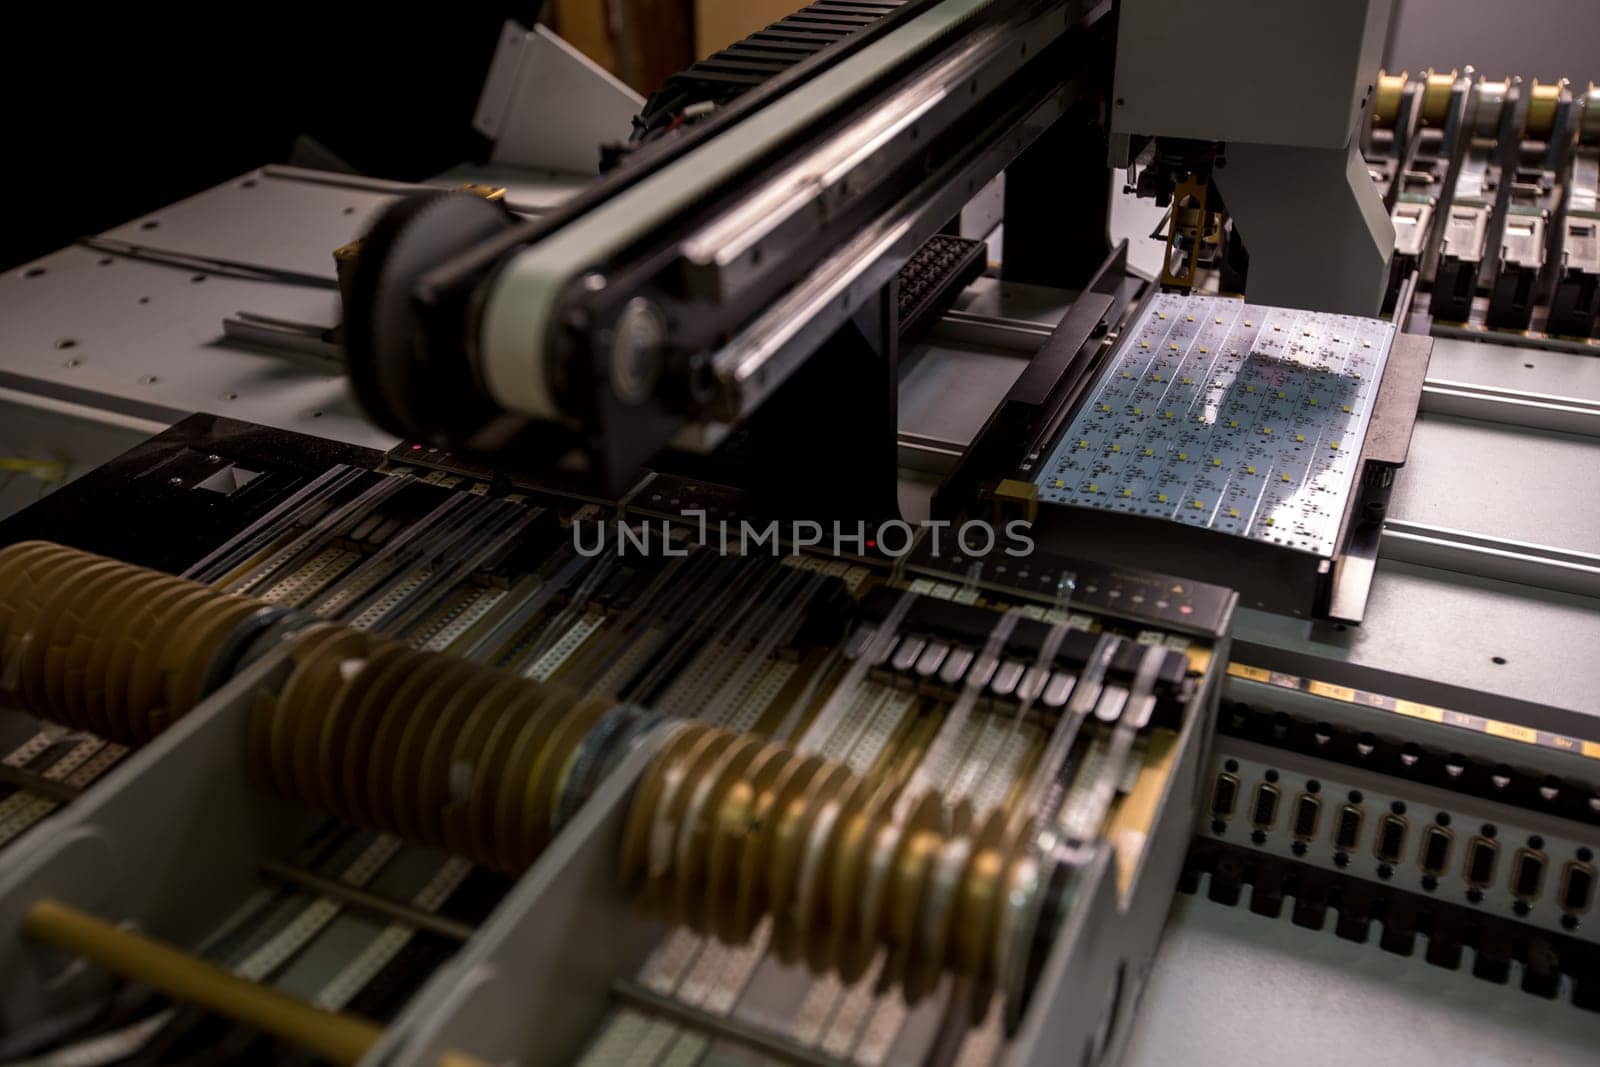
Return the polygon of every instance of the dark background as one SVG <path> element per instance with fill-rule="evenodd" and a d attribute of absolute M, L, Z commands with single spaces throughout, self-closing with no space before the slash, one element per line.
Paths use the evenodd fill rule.
<path fill-rule="evenodd" d="M 305 136 L 359 172 L 414 181 L 487 151 L 469 122 L 501 25 L 508 16 L 529 25 L 545 7 L 579 44 L 595 49 L 593 23 L 605 23 L 606 0 L 449 1 L 426 6 L 345 2 L 211 5 L 188 14 L 154 5 L 105 9 L 49 0 L 8 5 L 0 35 L 0 269 L 8 268 L 269 162 L 331 163 L 295 146 Z M 1488 76 L 1569 77 L 1577 91 L 1600 74 L 1600 0 L 1399 0 L 1385 60 L 1390 70 L 1473 65 Z M 646 43 L 685 33 L 692 6 L 685 0 L 623 0 L 622 9 Z M 634 86 L 648 92 L 666 71 L 687 64 L 687 57 L 632 62 Z"/>
<path fill-rule="evenodd" d="M 528 22 L 537 4 L 462 2 L 428 5 L 349 3 L 208 5 L 189 14 L 149 4 L 104 10 L 47 2 L 9 5 L 0 34 L 0 181 L 4 181 L 0 226 L 0 268 L 15 265 L 268 162 L 289 162 L 298 137 L 307 136 L 361 172 L 402 179 L 420 179 L 486 150 L 469 121 L 503 21 L 510 15 Z"/>

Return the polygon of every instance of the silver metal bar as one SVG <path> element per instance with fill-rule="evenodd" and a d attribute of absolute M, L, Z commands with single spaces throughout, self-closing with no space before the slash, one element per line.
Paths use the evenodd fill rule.
<path fill-rule="evenodd" d="M 222 320 L 224 336 L 235 342 L 308 357 L 318 363 L 321 369 L 335 368 L 342 371 L 342 353 L 339 345 L 332 340 L 330 328 L 321 324 L 295 321 L 263 315 L 242 310 Z"/>
<path fill-rule="evenodd" d="M 80 794 L 81 790 L 65 783 L 25 769 L 0 762 L 0 783 L 8 784 L 28 793 L 60 803 L 68 803 Z"/>
<path fill-rule="evenodd" d="M 947 220 L 962 203 L 1066 110 L 1068 92 L 1053 93 L 988 144 L 974 148 L 971 155 L 952 163 L 886 212 L 875 225 L 867 227 L 726 344 L 711 360 L 718 387 L 718 415 L 728 420 L 753 411 L 808 356 L 818 342 L 865 303 L 938 224 L 934 219 Z"/>
<path fill-rule="evenodd" d="M 736 1018 L 719 1016 L 684 1003 L 676 998 L 659 994 L 634 982 L 625 980 L 614 983 L 612 989 L 618 1000 L 649 1013 L 690 1027 L 713 1037 L 725 1039 L 772 1057 L 781 1062 L 816 1067 L 839 1067 L 840 1060 L 796 1045 L 782 1036 L 744 1022 Z"/>
<path fill-rule="evenodd" d="M 475 933 L 471 926 L 427 912 L 379 894 L 293 866 L 273 860 L 264 860 L 260 866 L 261 872 L 272 879 L 331 899 L 359 911 L 363 911 L 437 935 L 458 943 L 465 943 Z"/>
<path fill-rule="evenodd" d="M 1525 542 L 1492 538 L 1464 531 L 1389 518 L 1385 524 L 1379 551 L 1383 558 L 1587 596 L 1600 597 L 1600 556 Z"/>
<path fill-rule="evenodd" d="M 302 487 L 265 515 L 186 570 L 182 576 L 198 581 L 210 582 L 226 574 L 268 544 L 291 526 L 295 516 L 312 503 L 326 499 L 359 478 L 362 472 L 357 468 L 340 465 L 330 468 Z"/>
<path fill-rule="evenodd" d="M 1040 349 L 1053 332 L 1054 326 L 1031 321 L 951 310 L 940 317 L 932 331 L 933 336 L 940 340 L 955 341 L 1005 349 L 1031 355 Z"/>
<path fill-rule="evenodd" d="M 1431 378 L 1425 381 L 1419 410 L 1425 412 L 1594 437 L 1600 437 L 1600 402 L 1584 398 L 1526 392 Z"/>
<path fill-rule="evenodd" d="M 898 433 L 897 462 L 903 468 L 937 474 L 949 473 L 964 454 L 965 446 L 958 442 L 945 440 L 902 430 Z"/>

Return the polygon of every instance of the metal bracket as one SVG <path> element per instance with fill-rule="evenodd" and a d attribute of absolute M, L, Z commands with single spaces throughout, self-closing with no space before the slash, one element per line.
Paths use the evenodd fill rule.
<path fill-rule="evenodd" d="M 474 119 L 474 127 L 495 142 L 490 162 L 501 165 L 565 173 L 592 175 L 598 173 L 601 143 L 628 138 L 633 117 L 643 107 L 643 98 L 542 25 L 529 30 L 508 19 L 481 93 Z"/>

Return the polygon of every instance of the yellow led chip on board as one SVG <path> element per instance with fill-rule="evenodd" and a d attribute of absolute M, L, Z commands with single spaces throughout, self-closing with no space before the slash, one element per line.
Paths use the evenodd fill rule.
<path fill-rule="evenodd" d="M 1265 435 L 1271 435 L 1273 431 L 1270 426 L 1264 426 L 1262 429 L 1262 433 Z"/>
<path fill-rule="evenodd" d="M 1187 461 L 1188 457 L 1186 452 L 1181 451 L 1177 454 L 1177 458 L 1181 461 Z"/>
<path fill-rule="evenodd" d="M 1286 473 L 1280 475 L 1281 481 L 1286 482 L 1291 482 L 1291 476 Z"/>
<path fill-rule="evenodd" d="M 1297 434 L 1295 438 L 1297 442 L 1303 443 L 1305 439 L 1304 434 Z"/>
<path fill-rule="evenodd" d="M 1340 442 L 1334 441 L 1330 443 L 1330 449 L 1334 450 L 1338 450 L 1340 446 Z"/>
<path fill-rule="evenodd" d="M 1220 458 L 1213 458 L 1211 461 L 1211 465 L 1215 467 L 1222 467 L 1222 462 Z"/>
<path fill-rule="evenodd" d="M 1246 393 L 1254 393 L 1256 388 L 1252 385 L 1246 385 Z"/>
<path fill-rule="evenodd" d="M 1097 484 L 1092 482 L 1087 486 L 1087 491 L 1091 493 L 1098 493 L 1099 491 Z"/>
<path fill-rule="evenodd" d="M 1269 517 L 1264 520 L 1264 524 L 1267 526 L 1271 526 L 1275 525 L 1275 520 L 1271 517 Z"/>
<path fill-rule="evenodd" d="M 1112 410 L 1109 404 L 1102 403 L 1100 406 L 1101 412 L 1109 412 Z"/>
<path fill-rule="evenodd" d="M 1163 380 L 1161 375 L 1157 374 L 1151 374 L 1152 381 L 1159 382 Z"/>
<path fill-rule="evenodd" d="M 1121 496 L 1127 498 L 1133 495 L 1131 488 L 1123 488 L 1121 491 Z"/>
<path fill-rule="evenodd" d="M 1253 475 L 1257 472 L 1255 466 L 1247 466 L 1247 474 Z"/>
<path fill-rule="evenodd" d="M 1055 479 L 1053 482 L 1053 487 L 1059 489 L 1064 487 L 1063 481 L 1059 479 Z"/>
<path fill-rule="evenodd" d="M 1142 416 L 1143 412 L 1141 407 L 1136 407 L 1132 409 L 1135 416 Z"/>
<path fill-rule="evenodd" d="M 1314 397 L 1310 397 L 1309 402 L 1310 406 L 1318 406 L 1319 402 L 1318 398 Z"/>
<path fill-rule="evenodd" d="M 1140 341 L 1140 348 L 1149 349 L 1150 345 L 1148 341 Z"/>
<path fill-rule="evenodd" d="M 1191 507 L 1198 510 L 1202 510 L 1205 506 L 1202 500 L 1197 499 L 1192 501 Z"/>
<path fill-rule="evenodd" d="M 1120 453 L 1121 449 L 1119 443 L 1113 443 L 1111 446 L 1111 451 L 1114 453 Z"/>
<path fill-rule="evenodd" d="M 1198 349 L 1201 354 L 1206 354 L 1208 351 L 1208 347 L 1203 346 Z"/>
<path fill-rule="evenodd" d="M 1078 443 L 1078 448 L 1085 448 L 1089 447 L 1089 441 L 1086 439 L 1081 439 Z"/>
<path fill-rule="evenodd" d="M 1286 399 L 1286 393 L 1282 390 L 1276 391 L 1276 399 Z"/>
<path fill-rule="evenodd" d="M 1241 515 L 1237 508 L 1230 508 L 1228 513 L 1230 518 L 1237 518 Z"/>
<path fill-rule="evenodd" d="M 1193 314 L 1186 316 L 1186 321 L 1193 322 L 1194 320 Z"/>
<path fill-rule="evenodd" d="M 1239 428 L 1239 424 L 1238 420 L 1230 420 L 1229 424 L 1231 428 Z"/>
<path fill-rule="evenodd" d="M 1158 502 L 1164 503 L 1168 501 L 1168 495 L 1163 493 L 1164 494 L 1158 494 L 1157 498 Z"/>
<path fill-rule="evenodd" d="M 1219 325 L 1223 324 L 1224 320 L 1220 317 L 1215 319 L 1215 323 Z"/>
<path fill-rule="evenodd" d="M 1174 413 L 1170 410 L 1166 410 L 1164 413 L 1164 418 L 1170 419 L 1174 417 Z"/>
<path fill-rule="evenodd" d="M 1351 405 L 1343 405 L 1342 409 L 1344 413 L 1351 413 L 1352 409 Z"/>
<path fill-rule="evenodd" d="M 1143 450 L 1143 454 L 1148 457 L 1155 455 L 1153 448 L 1148 448 L 1148 447 Z"/>

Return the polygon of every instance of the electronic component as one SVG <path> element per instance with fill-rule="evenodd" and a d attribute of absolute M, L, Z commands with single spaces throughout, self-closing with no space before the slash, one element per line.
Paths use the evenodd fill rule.
<path fill-rule="evenodd" d="M 1393 336 L 1393 327 L 1378 321 L 1262 307 L 1219 298 L 1158 296 L 1125 334 L 1106 369 L 1037 476 L 1042 501 L 1149 516 L 1327 556 L 1333 554 Z"/>
<path fill-rule="evenodd" d="M 1165 562 L 1185 558 L 1184 573 L 1224 579 L 1242 589 L 1248 601 L 1302 614 L 1336 612 L 1358 620 L 1364 593 L 1353 603 L 1336 604 L 1326 571 L 1365 519 L 1359 503 L 1365 464 L 1395 456 L 1366 447 L 1396 337 L 1392 326 L 1381 321 L 1257 306 L 1226 298 L 1156 295 L 1126 332 L 1033 476 L 1039 501 L 1090 512 L 1050 522 L 1047 532 L 1077 551 Z M 1285 576 L 1299 572 L 1288 589 Z"/>
<path fill-rule="evenodd" d="M 1080 956 L 1078 922 L 1125 930 L 1125 952 L 1148 955 L 1160 928 L 1195 810 L 1200 753 L 1222 678 L 1207 618 L 1226 626 L 1232 598 L 1199 584 L 1180 600 L 1104 618 L 1058 592 L 1046 601 L 993 577 L 983 602 L 918 572 L 920 562 L 714 551 L 687 523 L 656 525 L 635 514 L 630 535 L 579 552 L 581 523 L 598 521 L 596 507 L 539 494 L 498 495 L 433 469 L 340 464 L 256 478 L 257 495 L 204 500 L 216 528 L 175 563 L 186 579 L 44 541 L 0 547 L 0 640 L 7 702 L 55 723 L 15 756 L 13 781 L 58 805 L 55 825 L 82 827 L 110 846 L 112 861 L 196 847 L 238 879 L 163 907 L 167 863 L 131 864 L 111 897 L 83 898 L 93 879 L 60 881 L 76 834 L 24 834 L 1 883 L 18 936 L 7 942 L 38 952 L 38 940 L 336 1062 L 354 1062 L 378 1041 L 412 1042 L 441 1004 L 404 995 L 424 984 L 438 954 L 404 951 L 414 940 L 483 943 L 488 930 L 552 931 L 548 913 L 483 929 L 439 910 L 475 878 L 526 875 L 509 893 L 500 881 L 472 921 L 567 876 L 579 849 L 583 899 L 611 930 L 629 930 L 636 893 L 673 931 L 655 947 L 669 953 L 686 936 L 749 967 L 805 963 L 803 982 L 822 996 L 838 981 L 909 1010 L 888 1035 L 920 1047 L 936 1037 L 916 1020 L 951 973 L 975 983 L 964 1007 L 972 1047 L 1001 1038 L 1037 1048 L 1032 1031 L 1069 974 L 1107 981 L 1112 961 Z M 26 768 L 66 727 L 103 731 L 141 749 L 137 772 L 86 785 L 100 793 L 75 804 Z M 205 935 L 266 886 L 288 925 L 247 914 L 240 922 L 280 959 L 343 960 L 283 997 L 263 984 L 271 968 L 214 954 Z M 73 991 L 46 988 L 6 967 L 7 1023 L 71 1002 Z M 514 1026 L 451 1037 L 445 1053 L 510 1056 Z M 356 994 L 389 967 L 401 994 L 383 1010 Z M 626 1016 L 590 1017 L 588 1039 L 628 1042 Z M 127 462 L 173 464 L 162 448 L 189 439 L 192 426 Z M 1277 788 L 1256 789 L 1253 816 L 1277 822 Z M 1130 571 L 1106 572 L 1129 589 L 1172 582 Z M 617 962 L 616 981 L 647 981 L 651 966 Z M 203 806 L 206 830 L 165 812 Z M 790 1048 L 783 1031 L 757 1028 L 752 1039 Z M 331 901 L 302 916 L 296 892 Z M 122 935 L 112 920 L 137 917 L 140 935 Z M 760 1010 L 794 1011 L 786 992 Z M 536 970 L 551 954 L 517 954 Z M 1182 620 L 1182 632 L 1162 631 L 1164 616 Z"/>

